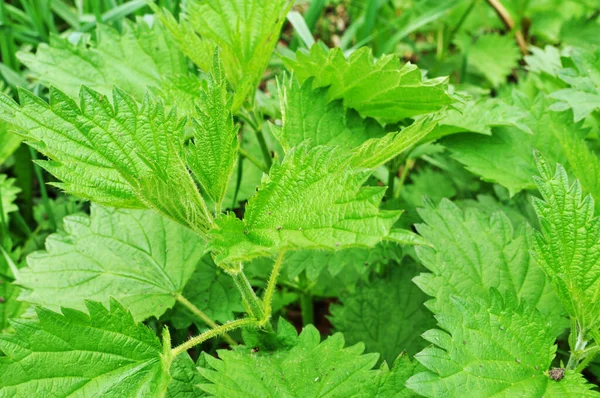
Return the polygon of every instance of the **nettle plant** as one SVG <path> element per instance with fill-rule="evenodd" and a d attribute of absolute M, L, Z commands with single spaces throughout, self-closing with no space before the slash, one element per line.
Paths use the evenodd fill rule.
<path fill-rule="evenodd" d="M 1 273 L 16 280 L 0 287 L 11 306 L 5 307 L 0 342 L 0 396 L 331 396 L 484 396 L 597 396 L 580 373 L 598 352 L 600 228 L 591 196 L 583 197 L 580 183 L 569 184 L 566 172 L 555 160 L 566 162 L 570 170 L 579 170 L 577 157 L 588 154 L 572 136 L 558 141 L 567 159 L 550 150 L 552 162 L 537 154 L 537 171 L 521 168 L 543 196 L 535 201 L 541 232 L 502 213 L 462 207 L 448 201 L 425 201 L 417 234 L 397 226 L 401 211 L 381 209 L 386 188 L 369 178 L 386 164 L 407 161 L 409 149 L 442 137 L 458 160 L 489 181 L 512 177 L 505 185 L 516 192 L 531 186 L 519 185 L 518 174 L 503 175 L 481 160 L 481 140 L 490 138 L 491 125 L 525 132 L 523 137 L 538 137 L 532 128 L 573 124 L 569 106 L 560 106 L 558 116 L 526 113 L 525 108 L 543 107 L 549 100 L 544 94 L 531 105 L 471 102 L 449 92 L 447 79 L 429 79 L 415 66 L 386 55 L 375 59 L 367 47 L 349 54 L 317 44 L 284 60 L 286 67 L 270 97 L 256 91 L 269 64 L 291 1 L 189 1 L 180 21 L 158 9 L 153 17 L 125 25 L 122 33 L 99 25 L 94 43 L 85 37 L 53 38 L 50 44 L 19 56 L 37 80 L 50 87 L 46 100 L 20 89 L 19 103 L 0 95 L 0 117 L 47 159 L 37 162 L 58 179 L 59 189 L 92 202 L 91 214 L 66 216 L 63 230 L 47 238 L 46 251 L 30 254 L 22 267 L 4 253 L 9 267 Z M 321 259 L 318 267 L 335 267 L 335 260 L 351 262 L 403 247 L 409 254 L 416 245 L 416 255 L 428 272 L 410 260 L 392 268 L 389 278 L 377 280 L 332 310 L 332 323 L 351 340 L 366 342 L 348 347 L 339 333 L 322 341 L 316 328 L 309 325 L 299 334 L 281 317 L 273 327 L 274 301 L 283 267 L 298 276 L 313 258 Z M 184 330 L 192 323 L 209 328 L 173 347 L 169 327 L 151 329 L 142 321 L 164 319 Z M 187 351 L 213 338 L 221 338 L 233 349 L 218 351 L 219 358 L 203 355 L 194 364 Z M 425 333 L 417 361 L 385 354 Z M 570 325 L 570 358 L 565 366 L 554 366 L 557 339 Z M 266 277 L 263 289 L 255 290 L 246 272 L 250 264 Z M 534 164 L 533 147 L 546 153 L 546 141 L 525 141 L 528 165 Z M 244 184 L 249 166 L 262 173 L 256 192 Z M 385 296 L 408 304 L 399 317 Z M 449 135 L 461 131 L 480 132 L 471 139 Z M 553 125 L 527 119 L 535 116 L 557 119 Z M 491 120 L 478 120 L 472 113 L 484 109 Z M 281 121 L 265 124 L 267 108 Z M 232 334 L 242 328 L 245 346 Z M 35 304 L 35 313 L 25 311 L 24 303 Z M 236 203 L 249 198 L 242 214 Z M 239 145 L 251 133 L 254 144 Z M 428 310 L 434 313 L 438 326 L 429 321 Z M 424 293 L 433 298 L 423 307 Z"/>

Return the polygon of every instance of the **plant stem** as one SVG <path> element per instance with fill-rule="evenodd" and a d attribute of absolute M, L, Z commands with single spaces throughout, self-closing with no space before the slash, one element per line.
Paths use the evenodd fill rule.
<path fill-rule="evenodd" d="M 278 256 L 276 260 L 270 276 L 264 296 L 263 300 L 265 316 L 270 318 L 272 310 L 272 298 L 277 284 L 277 280 L 281 270 L 281 268 L 285 254 L 283 249 Z"/>
<path fill-rule="evenodd" d="M 29 150 L 32 158 L 34 162 L 34 169 L 38 183 L 40 188 L 40 192 L 42 197 L 42 201 L 53 229 L 55 232 L 57 229 L 57 224 L 55 216 L 52 208 L 50 203 L 44 179 L 42 174 L 41 167 L 36 163 L 37 158 L 37 154 L 35 150 L 30 147 Z"/>
<path fill-rule="evenodd" d="M 253 318 L 245 318 L 230 322 L 207 331 L 196 336 L 176 347 L 171 350 L 172 357 L 175 357 L 180 354 L 209 339 L 242 327 L 258 326 L 258 321 Z"/>
<path fill-rule="evenodd" d="M 312 296 L 309 292 L 305 291 L 300 294 L 300 303 L 301 311 L 303 326 L 314 323 L 314 314 Z"/>
<path fill-rule="evenodd" d="M 241 147 L 239 147 L 238 151 L 243 157 L 247 159 L 261 170 L 267 174 L 269 170 L 266 166 L 250 153 L 246 150 Z"/>
<path fill-rule="evenodd" d="M 571 330 L 571 333 L 577 333 L 577 339 L 575 345 L 575 347 L 571 348 L 571 353 L 566 368 L 568 370 L 575 370 L 579 364 L 581 351 L 584 350 L 587 343 L 584 339 L 585 331 L 577 327 L 576 330 Z"/>
<path fill-rule="evenodd" d="M 202 311 L 192 303 L 179 293 L 175 294 L 176 300 L 187 308 L 191 312 L 209 326 L 214 329 L 220 327 Z M 228 334 L 223 334 L 223 339 L 227 341 L 227 343 L 233 346 L 237 345 L 237 342 L 231 338 Z"/>
<path fill-rule="evenodd" d="M 242 296 L 247 312 L 254 318 L 261 322 L 265 322 L 267 329 L 270 327 L 270 323 L 266 322 L 266 318 L 264 310 L 263 304 L 257 296 L 242 269 L 235 271 L 229 271 L 229 272 Z"/>
<path fill-rule="evenodd" d="M 263 156 L 266 166 L 267 169 L 270 169 L 272 165 L 272 158 L 267 144 L 263 134 L 262 129 L 257 130 L 256 129 L 256 134 Z"/>
<path fill-rule="evenodd" d="M 507 28 L 512 31 L 515 27 L 514 21 L 500 0 L 487 0 L 488 4 L 494 9 Z M 515 28 L 515 37 L 518 45 L 523 55 L 527 55 L 529 53 L 525 39 L 521 31 Z"/>

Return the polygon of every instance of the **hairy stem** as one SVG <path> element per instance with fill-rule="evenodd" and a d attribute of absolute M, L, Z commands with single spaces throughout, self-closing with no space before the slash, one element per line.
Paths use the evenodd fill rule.
<path fill-rule="evenodd" d="M 209 326 L 214 329 L 220 327 L 202 311 L 192 303 L 179 293 L 175 295 L 176 300 L 184 306 L 191 312 Z M 237 342 L 231 338 L 228 334 L 223 334 L 223 339 L 227 341 L 227 343 L 233 346 L 237 345 Z"/>
<path fill-rule="evenodd" d="M 488 4 L 494 9 L 507 28 L 512 31 L 515 27 L 514 21 L 500 0 L 487 0 Z M 519 30 L 515 30 L 515 37 L 518 45 L 523 55 L 527 55 L 529 53 L 525 39 L 521 31 Z"/>
<path fill-rule="evenodd" d="M 172 357 L 175 357 L 201 343 L 212 338 L 242 327 L 249 327 L 258 326 L 258 321 L 253 318 L 245 318 L 230 322 L 207 331 L 196 336 L 176 347 L 171 350 Z"/>
<path fill-rule="evenodd" d="M 276 260 L 270 276 L 264 296 L 263 300 L 264 306 L 264 312 L 266 317 L 268 318 L 271 316 L 272 308 L 272 299 L 280 272 L 283 261 L 285 255 L 285 251 L 283 249 L 278 256 Z"/>
<path fill-rule="evenodd" d="M 584 339 L 585 335 L 585 331 L 577 326 L 576 330 L 571 330 L 571 333 L 577 333 L 577 339 L 576 337 L 575 347 L 571 347 L 571 351 L 570 355 L 569 360 L 566 367 L 567 370 L 574 370 L 578 367 L 580 359 L 581 352 L 585 349 L 587 343 Z"/>
<path fill-rule="evenodd" d="M 247 311 L 252 317 L 261 321 L 265 320 L 265 314 L 263 304 L 257 296 L 243 271 L 243 270 L 240 264 L 240 270 L 229 272 L 242 296 L 243 301 Z"/>

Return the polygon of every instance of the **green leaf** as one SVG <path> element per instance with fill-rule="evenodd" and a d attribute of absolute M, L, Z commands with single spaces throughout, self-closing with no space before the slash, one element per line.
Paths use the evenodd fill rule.
<path fill-rule="evenodd" d="M 249 95 L 253 96 L 271 57 L 287 14 L 293 3 L 288 0 L 263 1 L 259 0 L 216 0 L 212 1 L 198 0 L 191 0 L 186 2 L 186 8 L 179 25 L 167 11 L 159 12 L 159 17 L 172 33 L 183 51 L 201 68 L 208 72 L 211 65 L 205 54 L 208 52 L 212 55 L 216 46 L 220 49 L 225 75 L 235 91 L 232 106 L 233 111 L 237 111 Z"/>
<path fill-rule="evenodd" d="M 17 194 L 22 190 L 13 184 L 17 181 L 13 178 L 7 178 L 7 175 L 3 174 L 0 174 L 0 196 L 2 201 L 3 219 L 8 221 L 9 217 L 9 213 L 13 212 L 18 211 L 18 206 L 14 203 L 17 197 Z"/>
<path fill-rule="evenodd" d="M 383 278 L 378 278 L 368 283 L 359 285 L 355 293 L 342 295 L 339 305 L 332 305 L 330 309 L 331 315 L 330 320 L 336 331 L 343 333 L 346 340 L 350 345 L 360 342 L 365 344 L 367 352 L 377 352 L 381 354 L 381 359 L 393 364 L 396 357 L 404 351 L 412 355 L 425 347 L 425 343 L 419 336 L 436 324 L 431 313 L 423 304 L 427 297 L 411 280 L 418 272 L 420 268 L 417 264 L 409 263 L 400 265 L 393 265 L 390 274 Z"/>
<path fill-rule="evenodd" d="M 515 231 L 509 219 L 501 212 L 494 213 L 491 217 L 474 208 L 467 208 L 464 212 L 449 200 L 444 200 L 436 207 L 430 202 L 418 211 L 425 224 L 417 225 L 418 232 L 434 247 L 417 247 L 417 253 L 423 264 L 432 273 L 424 273 L 415 278 L 415 283 L 427 294 L 436 298 L 427 306 L 437 313 L 453 308 L 449 304 L 450 297 L 456 295 L 462 296 L 467 291 L 471 296 L 488 299 L 491 286 L 506 294 L 511 294 L 527 301 L 541 311 L 553 325 L 554 329 L 560 331 L 564 328 L 563 309 L 542 269 L 537 265 L 529 253 L 533 245 L 532 229 L 526 224 Z"/>
<path fill-rule="evenodd" d="M 181 158 L 182 147 L 183 125 L 174 112 L 165 113 L 162 103 L 146 98 L 140 108 L 131 96 L 118 89 L 113 92 L 113 106 L 99 93 L 84 87 L 80 93 L 80 106 L 58 89 L 50 89 L 50 105 L 26 91 L 20 91 L 21 106 L 7 96 L 0 95 L 0 119 L 9 120 L 21 129 L 20 133 L 38 150 L 51 160 L 38 162 L 63 182 L 54 184 L 67 192 L 109 206 L 136 208 L 151 208 L 168 217 L 201 233 L 207 230 L 211 222 L 211 216 Z"/>
<path fill-rule="evenodd" d="M 375 372 L 370 370 L 377 360 L 377 354 L 361 355 L 365 347 L 359 344 L 344 349 L 345 342 L 341 334 L 334 334 L 321 343 L 319 332 L 312 326 L 307 326 L 300 335 L 296 346 L 288 351 L 278 351 L 262 356 L 260 351 L 254 354 L 247 348 L 241 348 L 234 351 L 218 350 L 219 359 L 208 356 L 206 358 L 211 369 L 200 368 L 201 374 L 212 383 L 201 386 L 210 394 L 219 397 L 237 397 L 248 396 L 259 397 L 274 396 L 297 397 L 346 397 L 351 396 L 373 377 Z"/>
<path fill-rule="evenodd" d="M 311 146 L 328 145 L 340 145 L 349 150 L 353 149 L 369 139 L 383 137 L 386 133 L 382 126 L 375 120 L 371 118 L 362 119 L 355 110 L 345 110 L 342 101 L 338 100 L 333 101 L 329 100 L 326 87 L 313 89 L 313 78 L 309 78 L 301 84 L 295 79 L 290 77 L 285 79 L 281 85 L 282 111 L 282 128 L 274 130 L 278 140 L 286 152 L 295 146 L 309 139 Z"/>
<path fill-rule="evenodd" d="M 171 364 L 170 370 L 171 380 L 168 385 L 165 397 L 168 398 L 193 398 L 206 396 L 203 390 L 200 389 L 200 385 L 206 382 L 206 381 L 200 374 L 196 366 L 188 354 L 184 353 L 176 357 Z"/>
<path fill-rule="evenodd" d="M 563 62 L 564 68 L 558 72 L 559 78 L 570 86 L 570 87 L 551 93 L 550 97 L 559 101 L 552 105 L 551 109 L 558 110 L 573 109 L 575 123 L 583 119 L 593 112 L 600 109 L 600 49 L 595 48 L 588 51 L 577 49 L 573 50 L 571 57 Z"/>
<path fill-rule="evenodd" d="M 497 87 L 506 82 L 507 77 L 517 65 L 521 55 L 515 41 L 513 35 L 501 35 L 497 33 L 483 34 L 474 41 L 470 36 L 465 34 L 457 39 L 455 43 L 467 59 L 468 67 L 473 69 L 473 72 L 482 75 L 490 82 L 493 87 Z"/>
<path fill-rule="evenodd" d="M 337 250 L 349 247 L 371 247 L 383 239 L 399 216 L 398 211 L 380 211 L 378 207 L 386 188 L 380 187 L 361 187 L 370 174 L 368 170 L 349 167 L 351 157 L 334 147 L 318 147 L 311 149 L 301 146 L 289 152 L 281 163 L 275 163 L 256 194 L 246 205 L 244 220 L 237 219 L 232 213 L 216 219 L 217 228 L 211 232 L 212 238 L 211 248 L 217 252 L 217 262 L 232 263 L 277 253 L 282 250 L 321 249 Z"/>
<path fill-rule="evenodd" d="M 21 137 L 11 132 L 13 128 L 9 123 L 5 123 L 0 120 L 0 165 L 2 165 L 7 159 L 10 156 L 14 153 L 19 146 L 22 140 Z"/>
<path fill-rule="evenodd" d="M 385 123 L 396 122 L 408 117 L 412 117 L 437 111 L 456 101 L 446 91 L 448 78 L 440 78 L 423 80 L 421 71 L 415 66 L 409 63 L 402 67 L 397 57 L 387 54 L 375 61 L 370 49 L 362 48 L 354 52 L 347 59 L 339 48 L 328 50 L 319 45 L 313 45 L 308 54 L 301 51 L 297 52 L 295 60 L 284 59 L 286 66 L 294 71 L 294 75 L 302 82 L 313 76 L 313 88 L 328 87 L 328 100 L 342 99 L 345 106 L 356 110 L 364 117 L 373 117 Z"/>
<path fill-rule="evenodd" d="M 453 157 L 465 165 L 470 171 L 481 176 L 484 180 L 498 183 L 508 188 L 512 196 L 521 190 L 535 188 L 531 176 L 537 173 L 532 153 L 535 148 L 547 154 L 552 161 L 568 164 L 578 176 L 581 175 L 587 189 L 593 192 L 600 198 L 600 163 L 596 155 L 590 152 L 584 140 L 586 133 L 582 123 L 574 124 L 570 112 L 548 112 L 548 101 L 540 94 L 531 105 L 526 99 L 521 105 L 522 108 L 529 109 L 531 113 L 525 123 L 529 125 L 533 134 L 528 134 L 525 130 L 507 127 L 495 128 L 491 137 L 461 134 L 445 138 L 442 142 L 452 153 Z"/>
<path fill-rule="evenodd" d="M 534 177 L 543 199 L 534 198 L 534 206 L 540 220 L 541 232 L 535 236 L 535 248 L 539 264 L 545 271 L 556 290 L 563 304 L 570 316 L 578 320 L 584 335 L 587 331 L 596 329 L 600 324 L 600 304 L 596 298 L 600 287 L 600 219 L 594 215 L 594 200 L 590 195 L 583 197 L 581 186 L 578 181 L 570 185 L 564 168 L 559 164 L 553 169 L 545 158 L 537 154 L 540 177 Z"/>
<path fill-rule="evenodd" d="M 227 84 L 217 55 L 215 59 L 213 70 L 208 82 L 208 88 L 201 92 L 197 117 L 194 121 L 193 136 L 193 141 L 186 149 L 186 163 L 207 194 L 216 204 L 218 213 L 237 158 L 237 151 L 239 146 L 237 126 L 234 126 L 230 103 L 227 90 Z"/>
<path fill-rule="evenodd" d="M 200 83 L 198 79 L 188 74 L 187 60 L 157 21 L 147 22 L 141 19 L 135 24 L 124 20 L 122 34 L 107 25 L 98 24 L 96 32 L 96 42 L 91 42 L 87 35 L 74 34 L 69 38 L 52 36 L 49 44 L 42 43 L 37 48 L 35 53 L 18 53 L 19 58 L 31 71 L 34 78 L 47 86 L 54 86 L 74 98 L 78 96 L 81 86 L 84 85 L 107 96 L 111 95 L 114 85 L 133 96 L 138 102 L 142 102 L 147 91 L 150 90 L 164 98 L 169 106 L 176 103 L 185 114 L 193 113 L 195 98 L 199 95 Z"/>
<path fill-rule="evenodd" d="M 370 398 L 374 397 L 381 398 L 407 398 L 416 397 L 418 396 L 406 387 L 406 381 L 413 375 L 418 373 L 424 369 L 419 362 L 410 360 L 407 355 L 403 353 L 393 363 L 392 369 L 389 368 L 386 362 L 382 364 L 373 383 L 365 383 L 363 387 L 355 397 L 366 398 Z"/>
<path fill-rule="evenodd" d="M 49 236 L 46 242 L 46 251 L 34 252 L 27 257 L 28 267 L 20 270 L 16 282 L 24 288 L 19 299 L 53 309 L 63 307 L 85 310 L 84 300 L 88 299 L 107 304 L 112 296 L 129 310 L 137 322 L 153 316 L 158 317 L 175 304 L 177 294 L 181 293 L 203 254 L 204 245 L 199 236 L 192 231 L 153 212 L 141 210 L 118 210 L 92 205 L 91 216 L 81 215 L 71 215 L 64 219 L 64 231 Z"/>
<path fill-rule="evenodd" d="M 159 397 L 163 395 L 169 381 L 169 358 L 165 358 L 162 345 L 152 330 L 141 324 L 136 324 L 130 314 L 116 302 L 112 300 L 110 310 L 95 302 L 86 302 L 89 315 L 75 310 L 63 309 L 62 315 L 43 308 L 36 309 L 38 320 L 14 320 L 13 325 L 16 335 L 0 335 L 0 350 L 6 356 L 0 356 L 0 394 L 6 396 L 99 396 L 103 395 Z"/>
<path fill-rule="evenodd" d="M 586 383 L 581 374 L 571 370 L 566 371 L 564 378 L 559 381 L 551 379 L 548 372 L 556 351 L 555 337 L 545 317 L 527 304 L 520 304 L 512 295 L 503 299 L 498 292 L 493 290 L 489 304 L 472 296 L 468 299 L 453 297 L 452 301 L 455 311 L 445 312 L 437 317 L 441 330 L 431 330 L 423 336 L 434 345 L 422 351 L 415 357 L 429 370 L 411 377 L 406 384 L 409 388 L 426 397 L 451 396 L 463 395 L 481 397 L 501 396 L 554 397 L 597 397 L 599 393 L 589 390 L 594 386 Z"/>
<path fill-rule="evenodd" d="M 210 319 L 224 323 L 234 319 L 234 313 L 242 313 L 244 309 L 239 291 L 235 287 L 232 278 L 221 269 L 215 265 L 210 255 L 205 255 L 197 265 L 193 273 L 189 279 L 183 290 L 182 295 L 195 306 L 207 315 Z M 199 322 L 197 316 L 193 315 L 182 304 L 177 303 L 172 310 L 167 315 L 167 319 L 178 329 L 184 329 L 190 326 L 193 321 Z M 203 328 L 206 326 L 201 324 Z"/>
<path fill-rule="evenodd" d="M 13 281 L 14 276 L 5 256 L 0 252 L 0 334 L 5 333 L 11 330 L 9 319 L 18 317 L 24 313 L 29 306 L 27 303 L 19 301 L 17 299 L 21 291 L 20 287 L 16 285 Z"/>

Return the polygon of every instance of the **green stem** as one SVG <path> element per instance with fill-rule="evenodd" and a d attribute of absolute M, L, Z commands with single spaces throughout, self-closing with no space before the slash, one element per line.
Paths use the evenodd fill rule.
<path fill-rule="evenodd" d="M 576 330 L 571 330 L 571 333 L 577 333 L 577 338 L 575 343 L 575 347 L 571 347 L 571 353 L 566 368 L 568 370 L 574 370 L 578 367 L 580 359 L 581 352 L 584 350 L 587 343 L 584 339 L 585 331 L 577 327 Z"/>
<path fill-rule="evenodd" d="M 55 232 L 57 229 L 57 224 L 55 216 L 51 205 L 49 199 L 44 179 L 42 174 L 41 167 L 37 164 L 36 160 L 38 159 L 36 151 L 30 147 L 29 150 L 32 158 L 34 162 L 34 169 L 38 183 L 40 187 L 40 192 L 42 197 L 42 201 L 53 229 Z"/>
<path fill-rule="evenodd" d="M 388 178 L 387 189 L 385 195 L 386 200 L 388 201 L 394 198 L 394 190 L 395 180 L 397 172 L 396 163 L 393 159 L 390 163 L 389 161 Z"/>
<path fill-rule="evenodd" d="M 207 340 L 229 332 L 242 327 L 247 327 L 258 326 L 258 321 L 253 318 L 245 318 L 230 322 L 207 331 L 196 336 L 176 347 L 171 350 L 172 357 L 175 357 L 182 353 Z"/>
<path fill-rule="evenodd" d="M 261 322 L 265 321 L 265 314 L 263 304 L 257 296 L 243 271 L 242 265 L 240 263 L 240 269 L 235 271 L 228 271 L 232 277 L 236 285 L 242 296 L 247 312 L 254 318 Z M 265 323 L 270 326 L 268 322 Z"/>
<path fill-rule="evenodd" d="M 260 130 L 256 130 L 256 134 L 263 156 L 267 169 L 270 169 L 272 165 L 272 158 L 267 144 L 263 134 L 262 129 L 258 129 Z"/>
<path fill-rule="evenodd" d="M 285 251 L 283 249 L 278 256 L 276 260 L 270 276 L 264 296 L 263 300 L 264 306 L 264 312 L 266 317 L 269 318 L 271 317 L 272 309 L 272 299 L 280 272 L 283 261 L 285 255 Z"/>
<path fill-rule="evenodd" d="M 241 147 L 238 150 L 241 155 L 252 163 L 261 170 L 266 173 L 268 173 L 269 169 L 259 160 L 246 150 Z"/>
<path fill-rule="evenodd" d="M 192 303 L 179 293 L 175 294 L 176 300 L 187 308 L 191 312 L 209 326 L 214 329 L 220 327 L 202 311 L 198 308 Z M 233 346 L 237 345 L 237 342 L 230 337 L 226 332 L 223 337 L 229 344 Z"/>
<path fill-rule="evenodd" d="M 403 187 L 408 174 L 410 170 L 411 170 L 415 163 L 413 159 L 407 159 L 405 163 L 401 172 L 400 179 L 398 187 L 398 195 L 400 195 L 400 193 Z"/>
<path fill-rule="evenodd" d="M 312 296 L 309 292 L 305 291 L 300 295 L 300 303 L 303 326 L 314 323 L 314 313 Z"/>

